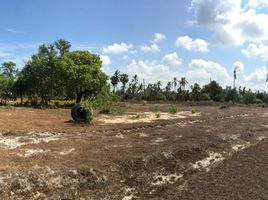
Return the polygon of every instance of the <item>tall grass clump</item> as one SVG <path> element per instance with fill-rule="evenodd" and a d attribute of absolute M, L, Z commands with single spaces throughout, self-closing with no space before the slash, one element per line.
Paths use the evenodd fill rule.
<path fill-rule="evenodd" d="M 176 114 L 178 111 L 177 107 L 173 104 L 171 105 L 170 105 L 169 109 L 169 113 L 174 114 Z"/>

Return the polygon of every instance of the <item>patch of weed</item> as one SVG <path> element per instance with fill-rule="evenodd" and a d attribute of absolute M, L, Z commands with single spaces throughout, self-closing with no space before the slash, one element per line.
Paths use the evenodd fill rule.
<path fill-rule="evenodd" d="M 177 106 L 173 104 L 171 105 L 170 105 L 169 109 L 169 113 L 174 114 L 176 114 L 178 111 L 177 107 L 175 107 Z"/>

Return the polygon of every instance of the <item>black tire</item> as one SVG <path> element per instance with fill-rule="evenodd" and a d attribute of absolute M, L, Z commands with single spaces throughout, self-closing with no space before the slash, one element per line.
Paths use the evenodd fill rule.
<path fill-rule="evenodd" d="M 71 114 L 71 115 L 74 121 L 80 122 L 84 122 L 85 120 L 85 113 L 84 109 L 81 104 L 76 104 L 72 107 Z"/>

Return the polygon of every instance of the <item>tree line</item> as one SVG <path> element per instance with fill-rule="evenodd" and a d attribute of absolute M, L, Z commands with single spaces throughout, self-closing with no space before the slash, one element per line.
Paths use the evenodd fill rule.
<path fill-rule="evenodd" d="M 146 85 L 140 81 L 137 75 L 131 77 L 127 74 L 121 73 L 117 69 L 110 79 L 102 70 L 102 62 L 99 55 L 91 53 L 87 51 L 71 51 L 71 43 L 65 40 L 60 39 L 51 44 L 43 44 L 39 46 L 37 53 L 33 54 L 31 57 L 19 71 L 14 62 L 5 62 L 1 64 L 0 79 L 0 100 L 2 104 L 10 100 L 20 100 L 20 104 L 33 105 L 48 105 L 51 100 L 74 100 L 78 103 L 85 99 L 90 99 L 106 97 L 112 94 L 124 100 L 170 101 L 208 101 L 242 103 L 268 103 L 268 93 L 261 91 L 254 92 L 249 89 L 240 87 L 235 88 L 236 72 L 234 69 L 234 87 L 222 88 L 215 80 L 201 87 L 197 82 L 189 87 L 186 77 L 181 77 L 179 80 L 176 76 L 165 85 L 160 81 Z"/>
<path fill-rule="evenodd" d="M 250 89 L 240 87 L 236 88 L 235 85 L 236 76 L 236 72 L 234 69 L 234 87 L 228 86 L 224 88 L 221 85 L 215 81 L 211 81 L 207 84 L 201 87 L 198 83 L 195 83 L 186 89 L 186 86 L 189 84 L 185 76 L 179 79 L 175 77 L 170 81 L 163 85 L 161 81 L 154 83 L 150 83 L 146 85 L 139 82 L 137 74 L 130 78 L 126 73 L 121 73 L 117 70 L 114 75 L 110 77 L 110 81 L 112 88 L 113 92 L 118 95 L 125 100 L 129 100 L 133 99 L 136 100 L 159 101 L 209 101 L 222 102 L 243 103 L 248 104 L 259 103 L 268 103 L 268 94 L 264 91 L 260 91 L 254 92 Z M 121 88 L 118 86 L 121 85 Z"/>

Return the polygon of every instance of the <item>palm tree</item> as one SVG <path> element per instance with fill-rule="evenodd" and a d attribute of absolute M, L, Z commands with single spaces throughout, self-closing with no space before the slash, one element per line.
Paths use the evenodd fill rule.
<path fill-rule="evenodd" d="M 117 80 L 115 76 L 111 76 L 110 80 L 113 87 L 113 93 L 115 93 L 115 89 L 117 84 L 118 84 Z"/>
<path fill-rule="evenodd" d="M 126 74 L 121 74 L 120 77 L 120 81 L 122 84 L 122 89 L 124 95 L 125 93 L 125 87 L 129 80 L 128 75 Z"/>
<path fill-rule="evenodd" d="M 185 77 L 182 77 L 180 81 L 179 82 L 181 89 L 185 90 L 185 86 L 189 83 L 188 82 Z"/>
<path fill-rule="evenodd" d="M 169 81 L 167 84 L 165 90 L 166 88 L 166 92 L 170 92 L 171 91 L 172 83 Z"/>
<path fill-rule="evenodd" d="M 161 81 L 159 81 L 156 83 L 158 91 L 162 90 L 161 89 L 161 85 L 162 85 Z"/>
<path fill-rule="evenodd" d="M 115 86 L 117 91 L 118 90 L 117 86 L 118 86 L 119 81 L 120 83 L 120 74 L 119 70 L 116 70 L 114 74 L 114 78 L 116 83 Z"/>
<path fill-rule="evenodd" d="M 233 76 L 234 80 L 233 81 L 233 88 L 235 88 L 235 82 L 237 78 L 236 71 L 236 69 L 234 69 L 234 70 L 233 74 L 234 72 Z"/>
<path fill-rule="evenodd" d="M 177 78 L 175 76 L 173 79 L 173 84 L 175 92 L 177 89 Z"/>

